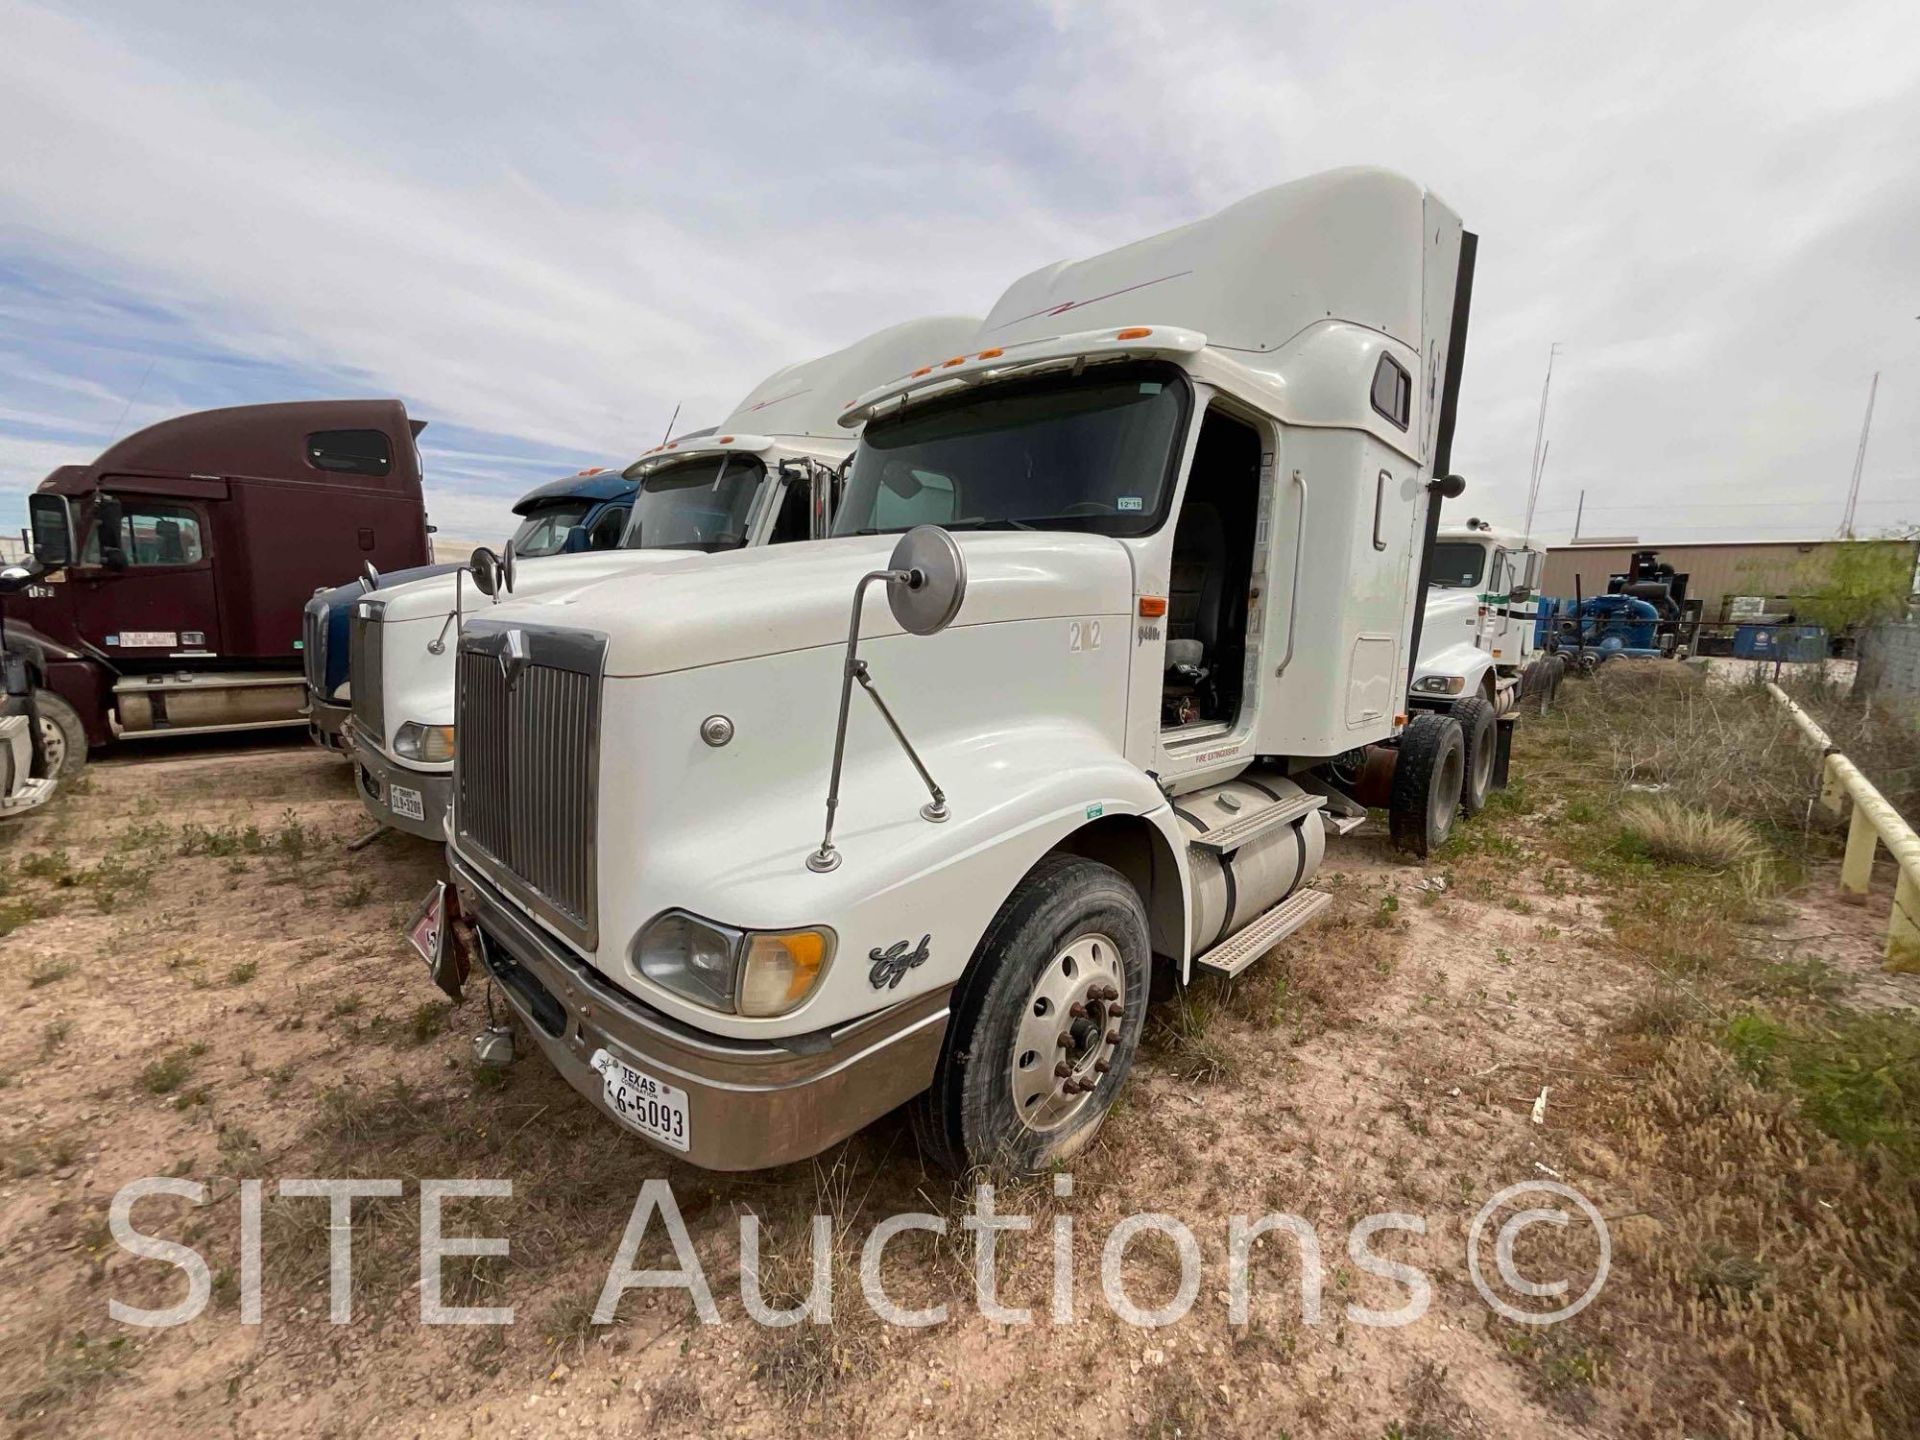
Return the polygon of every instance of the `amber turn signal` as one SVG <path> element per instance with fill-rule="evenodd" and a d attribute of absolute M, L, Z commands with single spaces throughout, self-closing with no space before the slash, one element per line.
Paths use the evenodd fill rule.
<path fill-rule="evenodd" d="M 1138 614 L 1144 618 L 1161 618 L 1167 613 L 1168 603 L 1167 597 L 1153 596 L 1141 596 L 1138 602 Z"/>

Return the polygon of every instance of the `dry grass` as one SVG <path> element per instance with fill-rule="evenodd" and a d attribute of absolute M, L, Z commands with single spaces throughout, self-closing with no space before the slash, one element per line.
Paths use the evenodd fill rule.
<path fill-rule="evenodd" d="M 1746 822 L 1692 807 L 1667 795 L 1631 801 L 1618 813 L 1622 831 L 1640 852 L 1660 863 L 1689 866 L 1714 873 L 1729 873 L 1744 870 L 1762 861 L 1765 846 Z"/>
<path fill-rule="evenodd" d="M 1617 952 L 1644 967 L 1644 987 L 1599 1042 L 1589 1064 L 1623 1082 L 1590 1100 L 1578 1119 L 1610 1132 L 1611 1170 L 1634 1197 L 1614 1231 L 1616 1275 L 1601 1306 L 1554 1333 L 1567 1356 L 1545 1358 L 1536 1341 L 1514 1341 L 1514 1355 L 1549 1397 L 1555 1375 L 1611 1390 L 1641 1435 L 1712 1434 L 1743 1440 L 1815 1436 L 1878 1440 L 1920 1433 L 1920 1375 L 1908 1360 L 1920 1326 L 1920 1120 L 1913 1098 L 1920 1069 L 1920 1024 L 1910 1012 L 1864 1015 L 1843 1008 L 1846 989 L 1814 955 L 1784 967 L 1762 953 L 1773 893 L 1832 845 L 1808 813 L 1818 774 L 1812 753 L 1775 703 L 1754 687 L 1710 686 L 1681 665 L 1610 664 L 1545 722 L 1523 727 L 1520 767 L 1559 804 L 1538 838 L 1584 874 L 1583 887 L 1600 902 Z M 1610 1348 L 1636 1354 L 1632 1367 L 1589 1364 Z"/>

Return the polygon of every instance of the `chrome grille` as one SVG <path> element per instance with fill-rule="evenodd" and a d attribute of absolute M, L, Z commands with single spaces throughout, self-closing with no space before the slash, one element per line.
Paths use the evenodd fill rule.
<path fill-rule="evenodd" d="M 303 612 L 303 665 L 308 686 L 315 697 L 323 701 L 331 698 L 327 681 L 327 646 L 329 611 L 326 598 L 323 594 L 309 601 Z"/>
<path fill-rule="evenodd" d="M 463 851 L 483 862 L 502 887 L 589 951 L 596 947 L 594 857 L 600 688 L 605 639 L 590 632 L 470 623 L 461 640 L 457 669 L 455 792 L 456 833 Z"/>
<path fill-rule="evenodd" d="M 383 627 L 380 619 L 385 606 L 380 602 L 362 600 L 355 603 L 350 621 L 349 640 L 349 682 L 354 723 L 378 747 L 385 750 L 386 740 L 382 703 Z"/>

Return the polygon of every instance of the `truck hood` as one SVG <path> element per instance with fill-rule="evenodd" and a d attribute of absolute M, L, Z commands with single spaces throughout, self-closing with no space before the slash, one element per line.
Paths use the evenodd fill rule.
<path fill-rule="evenodd" d="M 703 552 L 689 549 L 625 549 L 539 557 L 517 562 L 514 592 L 503 598 L 502 604 L 555 590 L 574 590 L 590 582 L 618 576 L 638 575 L 704 558 Z M 456 607 L 456 575 L 451 573 L 381 589 L 367 597 L 384 602 L 383 622 L 388 624 L 413 620 L 443 621 Z M 486 613 L 497 608 L 474 586 L 470 573 L 460 584 L 461 606 L 468 617 Z"/>
<path fill-rule="evenodd" d="M 1433 587 L 1429 589 L 1421 634 L 1419 663 L 1424 665 L 1434 655 L 1464 643 L 1470 645 L 1479 631 L 1481 602 L 1477 592 L 1469 589 Z"/>
<path fill-rule="evenodd" d="M 470 615 L 492 627 L 513 622 L 597 631 L 609 637 L 605 672 L 611 676 L 644 676 L 845 642 L 855 587 L 864 574 L 885 568 L 899 536 L 881 535 L 733 551 L 699 558 L 699 563 L 655 567 L 643 576 L 602 578 L 573 587 L 551 587 L 536 595 L 518 589 L 512 600 Z M 957 533 L 967 566 L 968 586 L 955 626 L 1132 614 L 1135 591 L 1131 553 L 1110 537 L 1059 532 Z M 861 634 L 866 637 L 902 634 L 886 602 L 883 585 L 876 582 L 867 592 Z"/>

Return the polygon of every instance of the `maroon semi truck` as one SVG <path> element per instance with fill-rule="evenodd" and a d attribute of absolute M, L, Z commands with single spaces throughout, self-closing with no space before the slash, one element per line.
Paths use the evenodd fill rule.
<path fill-rule="evenodd" d="M 112 445 L 91 464 L 56 468 L 29 498 L 32 551 L 50 572 L 6 607 L 6 648 L 24 656 L 33 680 L 51 761 L 69 772 L 83 765 L 88 749 L 124 739 L 304 724 L 303 606 L 314 591 L 362 572 L 420 565 L 431 557 L 415 437 L 422 428 L 396 399 L 269 404 L 204 411 L 159 422 Z"/>

